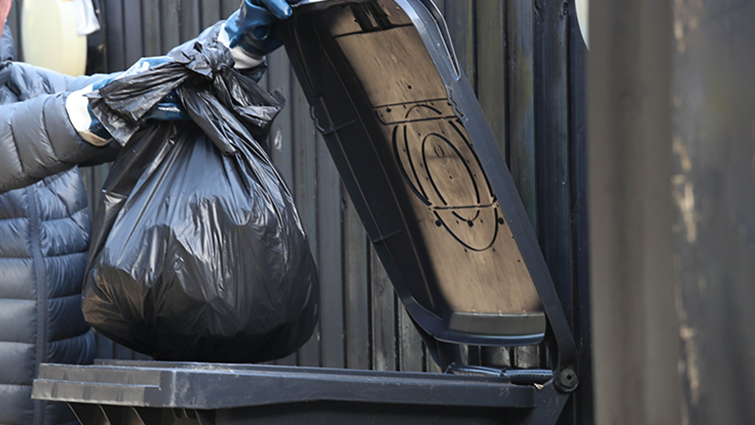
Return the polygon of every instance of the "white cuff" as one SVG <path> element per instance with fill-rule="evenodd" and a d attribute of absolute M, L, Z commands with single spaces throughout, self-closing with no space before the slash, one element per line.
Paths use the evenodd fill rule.
<path fill-rule="evenodd" d="M 66 109 L 70 120 L 74 128 L 82 139 L 95 146 L 103 146 L 109 143 L 111 140 L 104 139 L 90 132 L 92 121 L 89 111 L 89 103 L 88 99 L 85 95 L 93 91 L 93 86 L 89 85 L 83 89 L 70 93 L 66 101 Z"/>
<path fill-rule="evenodd" d="M 264 61 L 264 57 L 260 58 L 250 55 L 239 46 L 230 47 L 230 40 L 226 31 L 225 30 L 225 24 L 223 24 L 218 35 L 218 41 L 227 47 L 230 51 L 235 61 L 234 69 L 246 69 L 255 67 L 261 65 Z"/>

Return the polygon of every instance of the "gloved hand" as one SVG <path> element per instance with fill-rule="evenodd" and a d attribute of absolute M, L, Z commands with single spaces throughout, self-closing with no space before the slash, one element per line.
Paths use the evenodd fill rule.
<path fill-rule="evenodd" d="M 258 65 L 263 61 L 263 57 L 281 46 L 282 42 L 279 36 L 277 25 L 280 20 L 284 20 L 291 16 L 293 11 L 289 3 L 294 3 L 298 0 L 244 0 L 240 8 L 229 17 L 219 35 L 219 41 L 226 45 L 231 51 L 237 63 L 235 68 L 246 68 Z"/>
<path fill-rule="evenodd" d="M 105 86 L 114 80 L 134 75 L 173 60 L 169 56 L 160 57 L 142 58 L 126 71 L 112 77 L 105 78 L 81 90 L 70 94 L 66 102 L 66 108 L 70 119 L 74 127 L 82 139 L 96 146 L 103 146 L 111 141 L 112 137 L 93 114 L 89 105 L 87 95 Z M 172 91 L 145 116 L 144 120 L 188 120 L 189 118 L 175 91 Z"/>

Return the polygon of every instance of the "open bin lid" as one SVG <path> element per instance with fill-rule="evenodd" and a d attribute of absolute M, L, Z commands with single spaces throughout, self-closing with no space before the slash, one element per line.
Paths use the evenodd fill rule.
<path fill-rule="evenodd" d="M 518 193 L 499 148 L 475 96 L 458 65 L 442 16 L 429 0 L 305 0 L 297 4 L 293 16 L 282 25 L 281 34 L 293 66 L 313 111 L 313 117 L 327 144 L 346 187 L 387 272 L 409 314 L 422 329 L 440 341 L 486 345 L 525 345 L 540 342 L 546 331 L 546 312 L 552 328 L 571 337 L 553 283 Z"/>

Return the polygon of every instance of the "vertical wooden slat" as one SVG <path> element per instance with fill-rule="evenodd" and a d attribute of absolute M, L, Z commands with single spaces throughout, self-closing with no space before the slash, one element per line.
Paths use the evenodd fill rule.
<path fill-rule="evenodd" d="M 510 0 L 508 4 L 507 14 L 508 32 L 508 81 L 509 121 L 508 164 L 532 225 L 537 227 L 537 205 L 535 173 L 534 94 L 534 54 L 533 47 L 534 37 L 533 6 L 531 0 Z"/>
<path fill-rule="evenodd" d="M 221 5 L 219 1 L 215 0 L 200 0 L 200 25 L 202 29 L 207 28 L 215 23 L 221 19 Z"/>
<path fill-rule="evenodd" d="M 537 120 L 536 127 L 536 146 L 538 170 L 539 237 L 546 261 L 562 302 L 566 316 L 570 317 L 571 293 L 570 289 L 571 271 L 570 240 L 569 118 L 567 33 L 568 15 L 563 13 L 567 5 L 564 0 L 535 0 L 540 12 L 536 21 L 536 67 L 535 104 Z"/>
<path fill-rule="evenodd" d="M 372 342 L 373 370 L 396 370 L 397 362 L 396 355 L 395 332 L 396 323 L 394 290 L 391 282 L 374 248 L 370 247 L 371 254 L 370 259 L 372 318 Z"/>
<path fill-rule="evenodd" d="M 160 6 L 160 20 L 158 24 L 160 29 L 161 39 L 161 53 L 165 53 L 174 47 L 180 44 L 180 30 L 179 26 L 180 22 L 179 15 L 179 10 L 180 0 L 162 0 L 159 2 Z"/>
<path fill-rule="evenodd" d="M 296 204 L 305 230 L 308 236 L 313 258 L 318 259 L 317 210 L 317 202 L 316 197 L 317 183 L 316 178 L 317 174 L 316 137 L 315 129 L 309 114 L 309 106 L 300 85 L 296 82 L 291 98 L 291 106 L 295 122 L 293 130 L 294 156 L 294 192 Z M 320 325 L 318 324 L 313 336 L 299 351 L 299 364 L 305 366 L 317 366 L 321 365 L 320 352 Z M 321 314 L 327 314 L 327 312 L 321 310 Z"/>
<path fill-rule="evenodd" d="M 397 303 L 398 317 L 398 335 L 399 341 L 398 345 L 399 353 L 399 370 L 406 371 L 423 371 L 424 367 L 424 362 L 422 346 L 422 340 L 404 306 L 398 299 Z"/>
<path fill-rule="evenodd" d="M 425 357 L 425 366 L 424 371 L 431 373 L 441 373 L 443 372 L 438 365 L 434 360 L 431 355 L 428 351 L 426 346 L 423 342 L 423 353 Z"/>
<path fill-rule="evenodd" d="M 533 226 L 537 225 L 537 193 L 535 169 L 536 158 L 535 151 L 534 69 L 534 4 L 529 0 L 511 0 L 507 5 L 508 69 L 509 123 L 508 157 L 511 173 Z M 516 367 L 525 368 L 538 367 L 540 354 L 537 346 L 514 348 L 511 361 Z M 498 361 L 505 363 L 507 357 L 504 353 L 490 354 Z"/>
<path fill-rule="evenodd" d="M 124 47 L 125 39 L 123 15 L 123 0 L 106 0 L 106 4 L 107 12 L 106 16 L 107 40 L 108 45 L 107 54 L 108 68 L 111 72 L 124 70 L 128 67 L 125 61 L 125 51 Z"/>
<path fill-rule="evenodd" d="M 477 6 L 475 12 L 477 52 L 476 56 L 477 72 L 478 99 L 500 148 L 505 155 L 507 147 L 506 122 L 507 105 L 506 72 L 506 25 L 505 2 L 498 0 L 477 0 Z"/>
<path fill-rule="evenodd" d="M 368 257 L 369 253 L 367 236 L 361 221 L 351 200 L 347 199 L 346 208 L 344 215 L 344 284 L 345 298 L 346 353 L 347 368 L 369 369 L 371 358 L 370 351 L 371 347 L 370 330 L 370 298 L 368 268 Z"/>
<path fill-rule="evenodd" d="M 201 22 L 199 0 L 180 0 L 179 5 L 179 20 L 180 18 L 179 31 L 180 39 L 182 43 L 189 40 L 197 37 L 202 29 L 200 24 Z"/>
<path fill-rule="evenodd" d="M 138 1 L 132 1 L 123 7 L 124 23 L 124 29 L 128 29 L 124 35 L 124 66 L 128 67 L 135 63 L 140 58 L 144 56 L 143 41 L 143 32 L 138 30 L 142 24 L 142 2 Z"/>
<path fill-rule="evenodd" d="M 281 49 L 268 56 L 268 87 L 271 92 L 279 87 L 287 98 L 287 104 L 279 114 L 273 124 L 270 133 L 270 140 L 271 158 L 290 188 L 294 187 L 293 153 L 294 149 L 293 130 L 294 121 L 293 120 L 291 92 L 292 84 L 292 73 L 286 53 Z"/>
<path fill-rule="evenodd" d="M 575 4 L 571 1 L 570 8 L 569 37 L 569 88 L 570 144 L 571 166 L 570 170 L 571 192 L 571 209 L 572 289 L 572 328 L 579 353 L 580 371 L 580 384 L 572 397 L 574 405 L 570 424 L 594 425 L 594 399 L 592 369 L 592 343 L 590 297 L 589 258 L 588 200 L 586 114 L 586 48 L 577 21 Z"/>
<path fill-rule="evenodd" d="M 473 89 L 476 87 L 475 54 L 475 40 L 474 9 L 475 3 L 468 0 L 445 0 L 444 16 L 447 23 L 459 64 L 462 70 L 466 75 Z"/>
<path fill-rule="evenodd" d="M 317 204 L 318 230 L 318 270 L 320 278 L 321 310 L 320 326 L 321 338 L 322 367 L 345 368 L 344 349 L 344 319 L 342 267 L 341 212 L 341 185 L 339 176 L 323 138 L 319 134 L 316 141 L 317 155 Z"/>
<path fill-rule="evenodd" d="M 236 10 L 238 9 L 241 3 L 241 0 L 220 0 L 221 8 L 221 18 L 224 19 L 226 18 Z"/>
<path fill-rule="evenodd" d="M 162 48 L 162 37 L 160 29 L 161 24 L 160 7 L 160 0 L 141 0 L 142 6 L 142 26 L 144 50 L 145 56 L 157 56 L 165 53 Z"/>

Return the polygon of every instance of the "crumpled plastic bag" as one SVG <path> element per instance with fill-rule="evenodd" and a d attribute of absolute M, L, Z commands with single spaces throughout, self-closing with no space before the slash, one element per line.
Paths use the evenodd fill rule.
<path fill-rule="evenodd" d="M 302 346 L 311 336 L 317 320 L 319 295 L 315 265 L 289 189 L 257 141 L 264 140 L 274 117 L 283 106 L 282 95 L 266 93 L 252 79 L 233 69 L 233 61 L 227 49 L 216 42 L 217 26 L 203 33 L 197 41 L 180 46 L 169 54 L 175 61 L 135 75 L 116 80 L 89 101 L 95 115 L 124 147 L 109 173 L 95 217 L 82 305 L 86 321 L 100 333 L 125 346 L 164 361 L 258 362 L 284 357 Z M 156 122 L 141 126 L 143 117 L 172 89 L 176 89 L 192 121 Z"/>

